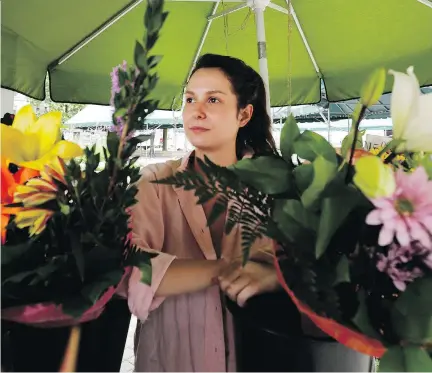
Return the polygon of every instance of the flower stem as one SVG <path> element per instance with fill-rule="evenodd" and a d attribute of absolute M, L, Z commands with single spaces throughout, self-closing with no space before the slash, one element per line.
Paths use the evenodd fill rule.
<path fill-rule="evenodd" d="M 358 137 L 358 131 L 360 123 L 366 111 L 367 107 L 363 105 L 358 116 L 354 125 L 354 136 L 353 141 L 351 145 L 350 156 L 348 163 L 351 167 L 353 159 L 357 141 Z M 349 174 L 350 167 L 347 168 L 346 178 L 345 180 L 347 184 L 349 182 L 348 181 L 350 173 Z"/>
<path fill-rule="evenodd" d="M 119 166 L 119 161 L 121 160 L 121 156 L 126 139 L 129 126 L 130 116 L 129 114 L 128 119 L 124 124 L 120 138 L 118 150 L 116 158 L 116 162 L 114 162 L 114 167 L 108 190 L 108 196 L 110 197 L 112 194 L 116 182 Z"/>

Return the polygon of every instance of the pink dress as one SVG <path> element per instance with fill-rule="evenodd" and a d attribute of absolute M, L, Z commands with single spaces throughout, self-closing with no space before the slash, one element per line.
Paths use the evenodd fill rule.
<path fill-rule="evenodd" d="M 152 260 L 152 282 L 151 286 L 140 283 L 140 272 L 135 268 L 130 279 L 127 293 L 130 310 L 141 321 L 138 325 L 135 341 L 135 371 L 236 371 L 233 323 L 229 310 L 224 323 L 219 287 L 213 286 L 199 292 L 163 298 L 154 295 L 167 269 L 174 258 L 207 259 L 217 259 L 204 212 L 193 193 L 173 186 L 153 184 L 148 181 L 166 177 L 187 167 L 190 155 L 182 160 L 172 161 L 161 164 L 150 165 L 144 168 L 138 186 L 137 202 L 132 211 L 133 242 L 143 250 L 154 250 L 162 253 Z M 222 246 L 222 256 L 228 259 L 241 254 L 241 239 L 240 228 L 236 227 L 230 234 L 223 237 Z M 264 245 L 262 240 L 258 247 Z"/>

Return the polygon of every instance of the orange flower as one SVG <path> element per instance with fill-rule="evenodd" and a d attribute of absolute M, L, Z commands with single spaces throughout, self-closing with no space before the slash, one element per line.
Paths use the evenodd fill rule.
<path fill-rule="evenodd" d="M 4 243 L 6 239 L 6 228 L 10 219 L 10 215 L 14 215 L 22 208 L 18 207 L 6 207 L 5 205 L 12 203 L 14 194 L 18 186 L 23 184 L 30 179 L 38 176 L 40 172 L 25 168 L 20 168 L 17 173 L 13 174 L 9 171 L 9 162 L 3 157 L 1 157 L 1 243 Z"/>
<path fill-rule="evenodd" d="M 354 166 L 356 162 L 356 161 L 361 158 L 363 157 L 372 155 L 370 152 L 363 149 L 355 149 L 354 152 L 352 163 Z M 349 161 L 351 153 L 351 151 L 349 151 L 346 158 L 347 162 Z"/>

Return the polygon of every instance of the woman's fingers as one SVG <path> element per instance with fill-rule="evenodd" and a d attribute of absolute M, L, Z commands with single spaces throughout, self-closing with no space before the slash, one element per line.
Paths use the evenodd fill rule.
<path fill-rule="evenodd" d="M 252 281 L 249 275 L 242 275 L 236 279 L 235 281 L 228 285 L 228 286 L 225 291 L 224 291 L 231 300 L 235 302 L 237 301 L 238 294 L 246 288 Z"/>
<path fill-rule="evenodd" d="M 244 307 L 248 299 L 260 293 L 260 288 L 257 282 L 256 281 L 252 281 L 246 286 L 237 294 L 236 301 L 239 307 Z"/>
<path fill-rule="evenodd" d="M 240 275 L 241 275 L 243 270 L 241 266 L 236 262 L 232 262 L 234 263 L 229 264 L 221 273 L 218 278 L 219 282 L 220 288 L 225 292 L 229 285 L 238 279 Z"/>

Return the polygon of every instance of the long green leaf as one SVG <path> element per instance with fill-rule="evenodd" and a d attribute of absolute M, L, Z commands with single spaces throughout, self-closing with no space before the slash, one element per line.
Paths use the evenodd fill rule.
<path fill-rule="evenodd" d="M 332 146 L 325 138 L 318 134 L 312 131 L 306 130 L 295 140 L 294 145 L 294 150 L 297 155 L 301 158 L 308 160 L 312 162 L 319 156 L 326 159 L 331 162 L 336 162 L 337 158 L 335 149 Z"/>
<path fill-rule="evenodd" d="M 3 266 L 9 264 L 15 260 L 18 259 L 30 249 L 32 245 L 32 240 L 29 240 L 21 244 L 15 245 L 2 245 L 0 252 L 1 254 L 1 266 Z"/>
<path fill-rule="evenodd" d="M 411 347 L 391 346 L 385 353 L 380 360 L 379 371 L 386 372 L 432 372 L 432 359 L 424 349 L 417 347 Z"/>
<path fill-rule="evenodd" d="M 283 157 L 286 162 L 290 163 L 292 160 L 292 156 L 294 153 L 294 144 L 297 139 L 300 135 L 300 130 L 294 117 L 291 113 L 287 119 L 283 127 L 281 132 L 280 143 L 280 149 Z"/>
<path fill-rule="evenodd" d="M 432 276 L 417 279 L 412 283 L 408 285 L 406 290 L 399 296 L 393 306 L 391 316 L 396 333 L 403 339 L 412 343 L 432 343 Z"/>
<path fill-rule="evenodd" d="M 314 204 L 318 201 L 325 189 L 328 184 L 334 179 L 337 174 L 337 163 L 328 160 L 322 156 L 317 156 L 313 163 L 314 175 L 312 182 L 308 188 L 304 192 L 301 197 L 302 202 L 306 208 L 312 208 Z"/>
<path fill-rule="evenodd" d="M 254 159 L 244 159 L 229 167 L 240 179 L 240 180 L 266 194 L 277 194 L 285 192 L 292 186 L 292 169 L 291 165 L 282 159 L 271 156 L 262 156 Z"/>
<path fill-rule="evenodd" d="M 120 281 L 123 275 L 123 270 L 117 269 L 118 270 L 113 270 L 103 274 L 93 282 L 83 287 L 81 294 L 93 304 L 97 301 L 106 290 L 111 286 L 116 286 Z"/>
<path fill-rule="evenodd" d="M 324 253 L 334 234 L 337 230 L 344 222 L 347 217 L 358 203 L 359 199 L 359 194 L 357 190 L 346 188 L 338 195 L 323 199 L 321 207 L 321 216 L 319 224 L 317 241 L 316 246 L 316 257 L 319 258 Z"/>

